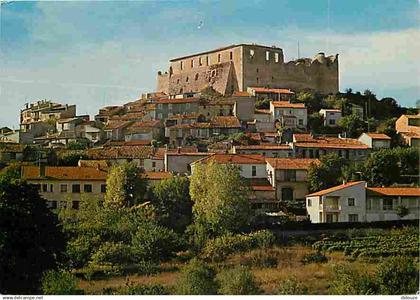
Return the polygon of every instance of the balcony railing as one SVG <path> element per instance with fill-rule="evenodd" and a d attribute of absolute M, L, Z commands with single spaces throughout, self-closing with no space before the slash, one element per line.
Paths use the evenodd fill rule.
<path fill-rule="evenodd" d="M 337 204 L 338 205 L 324 205 L 326 204 L 322 205 L 322 203 L 319 208 L 320 210 L 329 211 L 339 211 L 341 210 L 341 206 Z"/>

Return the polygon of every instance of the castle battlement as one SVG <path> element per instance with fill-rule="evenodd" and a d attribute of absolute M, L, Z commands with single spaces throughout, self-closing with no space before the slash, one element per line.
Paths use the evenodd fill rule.
<path fill-rule="evenodd" d="M 283 49 L 273 46 L 271 47 L 253 44 L 238 44 L 177 58 L 171 59 L 169 70 L 163 73 L 158 71 L 158 91 L 170 94 L 177 94 L 187 92 L 198 92 L 210 86 L 220 93 L 226 95 L 238 91 L 246 91 L 248 87 L 288 88 L 295 91 L 308 90 L 316 91 L 324 94 L 335 93 L 339 91 L 339 81 L 338 54 L 327 56 L 323 53 L 319 53 L 313 58 L 302 58 L 284 63 Z"/>

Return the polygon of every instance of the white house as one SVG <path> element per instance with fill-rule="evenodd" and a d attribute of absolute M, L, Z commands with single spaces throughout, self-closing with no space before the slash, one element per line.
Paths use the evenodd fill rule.
<path fill-rule="evenodd" d="M 306 196 L 306 206 L 308 214 L 312 223 L 354 222 L 362 222 L 385 221 L 404 219 L 419 219 L 419 208 L 420 188 L 414 188 L 408 187 L 400 188 L 380 187 L 376 188 L 372 187 L 367 187 L 366 181 L 358 181 L 356 182 L 351 182 L 313 193 Z M 404 207 L 408 209 L 406 216 L 398 216 L 398 207 Z"/>
<path fill-rule="evenodd" d="M 391 144 L 391 138 L 385 134 L 379 133 L 362 133 L 358 139 L 361 142 L 369 146 L 369 148 L 376 149 L 386 148 L 390 148 Z"/>
<path fill-rule="evenodd" d="M 292 103 L 285 101 L 270 101 L 270 112 L 274 120 L 278 120 L 281 124 L 282 127 L 293 128 L 299 127 L 300 128 L 306 128 L 307 124 L 307 109 L 303 103 Z"/>
<path fill-rule="evenodd" d="M 342 114 L 341 110 L 337 109 L 322 109 L 318 112 L 323 116 L 324 124 L 324 126 L 334 127 L 338 125 L 338 121 L 342 118 Z"/>

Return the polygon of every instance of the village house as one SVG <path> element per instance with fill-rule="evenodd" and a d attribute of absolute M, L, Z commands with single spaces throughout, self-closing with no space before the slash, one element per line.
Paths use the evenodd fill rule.
<path fill-rule="evenodd" d="M 299 202 L 304 203 L 308 190 L 308 169 L 310 165 L 319 163 L 319 161 L 315 159 L 289 158 L 266 158 L 266 172 L 269 182 L 276 191 L 276 197 L 279 202 Z"/>
<path fill-rule="evenodd" d="M 365 144 L 370 148 L 373 149 L 377 149 L 390 148 L 391 146 L 391 138 L 385 134 L 379 133 L 362 133 L 358 139 L 361 142 Z"/>
<path fill-rule="evenodd" d="M 293 141 L 292 146 L 294 150 L 295 157 L 306 158 L 318 158 L 326 154 L 335 153 L 341 157 L 357 161 L 361 161 L 366 158 L 370 150 L 369 146 L 356 139 L 332 137 L 320 136 L 314 136 L 310 134 L 293 134 Z"/>
<path fill-rule="evenodd" d="M 324 108 L 319 111 L 319 113 L 323 118 L 323 125 L 326 126 L 330 127 L 334 127 L 338 126 L 338 121 L 342 118 L 342 114 L 341 110 L 337 109 L 328 109 Z"/>
<path fill-rule="evenodd" d="M 237 154 L 261 154 L 266 157 L 277 157 L 282 158 L 293 157 L 293 150 L 290 145 L 282 144 L 275 144 L 264 143 L 257 145 L 233 145 L 232 149 L 232 153 Z"/>
<path fill-rule="evenodd" d="M 106 124 L 103 130 L 104 130 L 106 138 L 107 139 L 115 141 L 119 141 L 124 140 L 124 133 L 127 127 L 128 127 L 133 124 L 133 122 L 117 120 L 109 120 Z"/>
<path fill-rule="evenodd" d="M 148 141 L 160 139 L 164 136 L 164 126 L 162 121 L 158 120 L 152 121 L 141 121 L 133 123 L 125 129 L 124 134 L 124 140 L 127 141 L 148 140 Z"/>
<path fill-rule="evenodd" d="M 164 156 L 164 164 L 166 172 L 170 172 L 176 174 L 191 174 L 191 169 L 190 164 L 196 161 L 208 157 L 214 153 L 202 152 L 188 152 L 182 151 L 182 148 L 178 148 L 176 152 L 166 152 Z"/>
<path fill-rule="evenodd" d="M 267 133 L 272 132 L 276 130 L 274 120 L 269 109 L 255 109 L 254 112 L 254 116 L 255 130 L 258 132 L 262 132 Z"/>
<path fill-rule="evenodd" d="M 25 146 L 20 144 L 7 142 L 7 143 L 0 142 L 0 162 L 3 163 L 8 163 L 17 161 L 21 161 L 23 159 L 24 149 L 25 151 Z"/>
<path fill-rule="evenodd" d="M 350 182 L 313 193 L 306 196 L 306 205 L 308 214 L 312 223 L 354 222 L 389 221 L 403 219 L 419 219 L 419 214 L 420 188 L 404 187 L 399 188 L 389 187 L 367 187 L 366 181 L 359 181 L 355 182 Z M 408 209 L 408 214 L 404 216 L 399 216 L 397 208 L 401 206 Z"/>
<path fill-rule="evenodd" d="M 255 97 L 252 96 L 246 92 L 236 92 L 232 95 L 231 99 L 234 101 L 233 114 L 236 117 L 241 121 L 251 121 L 255 119 L 254 113 L 255 107 Z"/>
<path fill-rule="evenodd" d="M 27 182 L 38 186 L 41 197 L 47 200 L 48 207 L 53 209 L 58 208 L 66 208 L 70 207 L 74 209 L 78 209 L 81 201 L 94 197 L 102 200 L 106 191 L 106 184 L 107 172 L 96 168 L 86 167 L 66 167 L 62 166 L 58 167 L 44 166 L 22 166 L 22 176 Z"/>
<path fill-rule="evenodd" d="M 95 120 L 96 121 L 104 123 L 104 124 L 108 122 L 109 119 L 113 116 L 123 112 L 124 111 L 124 107 L 122 106 L 107 106 L 102 108 L 101 108 L 98 113 L 94 118 Z"/>
<path fill-rule="evenodd" d="M 159 99 L 153 102 L 156 106 L 155 111 L 155 116 L 157 120 L 164 120 L 174 115 L 181 114 L 188 114 L 197 113 L 199 110 L 199 103 L 200 99 L 193 97 L 191 98 L 185 98 Z"/>
<path fill-rule="evenodd" d="M 204 116 L 209 119 L 213 118 L 217 116 L 233 116 L 233 110 L 235 102 L 233 99 L 227 98 L 220 98 L 222 99 L 207 100 L 201 99 L 199 103 L 198 110 L 199 114 Z"/>
<path fill-rule="evenodd" d="M 295 93 L 289 89 L 266 88 L 262 87 L 249 87 L 248 86 L 247 91 L 250 95 L 255 97 L 259 100 L 268 99 L 272 101 L 285 101 L 289 102 L 294 99 Z"/>
<path fill-rule="evenodd" d="M 305 129 L 307 125 L 307 109 L 303 103 L 292 103 L 285 101 L 270 101 L 270 112 L 273 119 L 280 123 L 281 127 L 290 128 L 300 128 Z"/>
<path fill-rule="evenodd" d="M 408 146 L 420 148 L 420 114 L 417 115 L 401 115 L 397 120 L 395 126 L 396 131 L 399 133 Z"/>

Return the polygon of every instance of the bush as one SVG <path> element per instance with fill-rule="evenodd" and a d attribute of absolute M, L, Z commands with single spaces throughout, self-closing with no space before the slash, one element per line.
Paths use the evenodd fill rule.
<path fill-rule="evenodd" d="M 323 254 L 319 252 L 315 252 L 313 253 L 312 253 L 304 255 L 301 261 L 303 264 L 318 263 L 324 263 L 328 262 L 328 258 Z"/>
<path fill-rule="evenodd" d="M 419 270 L 412 258 L 408 257 L 397 256 L 388 258 L 378 266 L 377 279 L 381 294 L 394 295 L 414 294 L 418 291 L 419 283 Z"/>
<path fill-rule="evenodd" d="M 177 282 L 175 290 L 177 295 L 213 295 L 217 294 L 217 290 L 218 286 L 215 280 L 215 273 L 213 269 L 209 267 L 204 263 L 196 259 L 192 259 L 190 263 L 183 268 L 181 272 L 181 279 Z"/>
<path fill-rule="evenodd" d="M 202 254 L 205 259 L 209 259 L 213 261 L 222 261 L 227 258 L 231 254 L 246 251 L 255 248 L 266 248 L 272 245 L 275 239 L 274 234 L 267 230 L 263 230 L 248 234 L 238 234 L 234 235 L 230 233 L 207 241 L 203 250 Z"/>
<path fill-rule="evenodd" d="M 73 275 L 67 272 L 57 271 L 51 270 L 44 273 L 42 280 L 42 290 L 43 294 L 48 295 L 80 295 L 84 294 L 83 290 L 77 288 L 77 278 Z"/>
<path fill-rule="evenodd" d="M 378 294 L 378 286 L 375 281 L 373 277 L 367 274 L 362 274 L 355 269 L 348 265 L 337 265 L 333 270 L 335 280 L 332 283 L 330 290 L 332 294 L 343 295 L 371 295 Z"/>
<path fill-rule="evenodd" d="M 91 258 L 91 262 L 95 264 L 101 264 L 105 263 L 106 264 L 119 265 L 131 260 L 132 256 L 131 250 L 129 246 L 120 242 L 116 243 L 112 242 L 104 242 L 93 254 Z"/>
<path fill-rule="evenodd" d="M 236 266 L 235 268 L 222 271 L 217 277 L 220 286 L 219 290 L 219 294 L 226 295 L 254 295 L 261 294 L 261 290 L 255 280 L 254 276 L 250 270 L 246 267 L 242 266 Z"/>
<path fill-rule="evenodd" d="M 256 250 L 249 253 L 249 256 L 243 257 L 241 260 L 241 264 L 247 266 L 251 267 L 266 268 L 273 268 L 277 266 L 278 264 L 277 252 L 264 249 L 262 250 L 258 249 L 260 250 Z"/>
<path fill-rule="evenodd" d="M 308 288 L 305 286 L 299 281 L 297 279 L 294 275 L 280 282 L 277 290 L 277 294 L 280 295 L 301 295 L 308 294 Z"/>
<path fill-rule="evenodd" d="M 182 244 L 177 234 L 173 230 L 157 225 L 150 223 L 146 223 L 139 227 L 135 235 L 132 240 L 132 250 L 138 260 L 147 260 L 158 261 L 167 259 L 173 257 L 180 248 Z"/>
<path fill-rule="evenodd" d="M 113 288 L 112 287 L 104 288 L 102 292 L 103 295 L 169 295 L 169 291 L 163 286 L 159 284 L 143 285 L 133 285 L 127 284 L 127 285 L 123 287 Z"/>

